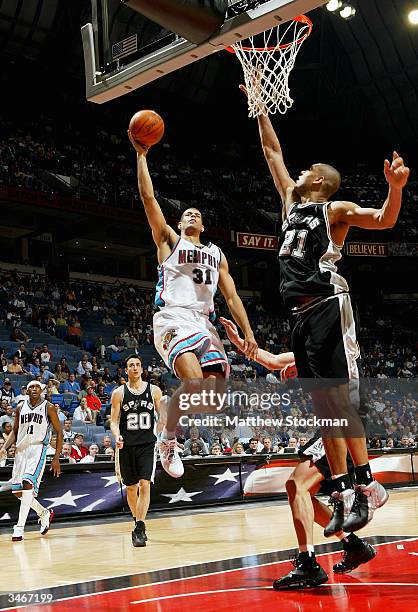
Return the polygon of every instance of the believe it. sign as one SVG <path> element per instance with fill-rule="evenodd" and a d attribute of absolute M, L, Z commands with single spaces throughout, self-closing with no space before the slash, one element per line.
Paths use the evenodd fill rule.
<path fill-rule="evenodd" d="M 346 251 L 347 255 L 354 256 L 384 257 L 388 256 L 388 243 L 368 243 L 350 242 L 346 244 Z"/>

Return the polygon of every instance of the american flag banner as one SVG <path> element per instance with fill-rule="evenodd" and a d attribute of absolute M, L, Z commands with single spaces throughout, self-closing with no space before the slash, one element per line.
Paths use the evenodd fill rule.
<path fill-rule="evenodd" d="M 129 37 L 112 45 L 112 54 L 113 60 L 116 60 L 126 56 L 137 51 L 138 50 L 137 35 L 138 34 L 134 34 Z"/>

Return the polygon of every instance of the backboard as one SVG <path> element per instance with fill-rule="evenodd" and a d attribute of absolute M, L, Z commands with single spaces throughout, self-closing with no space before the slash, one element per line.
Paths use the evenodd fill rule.
<path fill-rule="evenodd" d="M 84 55 L 87 99 L 93 102 L 102 103 L 117 98 L 159 78 L 207 56 L 225 49 L 238 40 L 263 31 L 279 23 L 288 21 L 297 15 L 304 14 L 326 3 L 327 0 L 228 0 L 228 8 L 223 25 L 207 40 L 199 44 L 194 43 L 171 32 L 136 12 L 118 0 L 92 0 L 92 20 L 81 28 Z"/>

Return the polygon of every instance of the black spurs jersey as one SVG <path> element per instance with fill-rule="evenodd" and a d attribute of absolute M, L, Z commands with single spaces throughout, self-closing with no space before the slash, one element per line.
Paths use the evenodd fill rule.
<path fill-rule="evenodd" d="M 124 386 L 124 391 L 120 414 L 119 429 L 124 441 L 124 445 L 128 446 L 132 446 L 149 444 L 156 441 L 155 429 L 156 427 L 157 415 L 149 383 L 147 383 L 143 392 L 139 394 L 130 389 L 126 383 Z"/>
<path fill-rule="evenodd" d="M 342 247 L 335 244 L 331 238 L 328 216 L 328 203 L 296 203 L 291 206 L 288 216 L 283 223 L 279 243 L 280 283 L 280 289 L 285 305 L 291 307 L 298 303 L 298 298 L 305 297 L 325 297 L 349 291 L 347 281 L 338 273 L 336 262 L 340 260 Z"/>

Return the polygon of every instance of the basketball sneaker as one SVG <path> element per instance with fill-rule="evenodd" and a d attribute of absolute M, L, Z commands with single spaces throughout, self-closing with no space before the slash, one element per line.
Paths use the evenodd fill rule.
<path fill-rule="evenodd" d="M 145 531 L 145 525 L 143 521 L 137 521 L 134 529 L 132 532 L 132 542 L 134 547 L 145 547 L 146 545 L 147 537 Z"/>
<path fill-rule="evenodd" d="M 24 527 L 22 527 L 15 525 L 13 528 L 12 541 L 16 542 L 18 541 L 22 541 L 24 537 Z"/>
<path fill-rule="evenodd" d="M 368 562 L 376 556 L 377 552 L 371 545 L 360 539 L 361 545 L 353 545 L 348 542 L 343 542 L 343 549 L 344 547 L 343 557 L 341 561 L 333 566 L 333 572 L 339 574 L 348 573 L 354 570 L 360 565 Z"/>
<path fill-rule="evenodd" d="M 273 590 L 286 590 L 299 589 L 309 587 L 315 587 L 328 581 L 328 576 L 321 566 L 317 562 L 315 556 L 310 556 L 306 553 L 299 553 L 299 555 L 291 560 L 294 567 L 288 574 L 278 579 L 273 582 Z"/>
<path fill-rule="evenodd" d="M 159 451 L 161 463 L 164 470 L 172 477 L 178 478 L 184 475 L 184 467 L 181 459 L 179 455 L 175 438 L 171 439 L 164 439 L 160 438 L 157 443 L 157 447 Z"/>
<path fill-rule="evenodd" d="M 355 494 L 354 490 L 350 488 L 340 492 L 333 492 L 329 500 L 329 505 L 333 507 L 333 513 L 329 523 L 324 530 L 324 536 L 329 537 L 342 530 L 344 524 L 352 508 L 354 502 Z"/>
<path fill-rule="evenodd" d="M 54 511 L 52 510 L 45 509 L 45 510 L 40 516 L 38 520 L 38 523 L 40 523 L 40 531 L 41 535 L 46 535 L 50 527 L 50 525 L 54 518 Z"/>
<path fill-rule="evenodd" d="M 355 485 L 355 495 L 352 507 L 342 526 L 343 531 L 350 532 L 356 531 L 364 527 L 372 518 L 376 509 L 382 507 L 387 501 L 389 496 L 384 487 L 378 481 L 374 480 L 367 485 Z"/>

